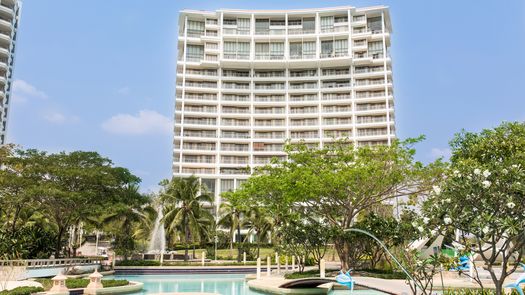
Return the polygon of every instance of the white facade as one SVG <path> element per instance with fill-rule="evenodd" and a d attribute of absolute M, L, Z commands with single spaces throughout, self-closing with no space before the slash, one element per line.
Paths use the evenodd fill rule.
<path fill-rule="evenodd" d="M 15 45 L 17 36 L 17 31 L 19 23 L 20 7 L 20 2 L 16 0 L 0 0 L 0 145 L 5 143 L 5 139 L 7 126 L 8 113 L 11 102 L 12 77 L 14 64 Z"/>
<path fill-rule="evenodd" d="M 284 158 L 283 146 L 286 139 L 323 146 L 340 137 L 349 138 L 356 145 L 389 144 L 395 136 L 391 60 L 389 54 L 391 25 L 387 6 L 361 8 L 345 7 L 297 10 L 221 10 L 213 12 L 183 10 L 180 14 L 179 25 L 173 169 L 173 176 L 198 176 L 216 196 L 217 204 L 221 192 L 237 188 L 253 171 L 254 167 L 266 164 L 273 157 Z"/>

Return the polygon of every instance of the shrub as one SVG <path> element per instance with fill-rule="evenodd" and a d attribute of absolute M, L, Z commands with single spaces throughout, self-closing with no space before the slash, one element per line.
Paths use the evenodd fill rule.
<path fill-rule="evenodd" d="M 116 262 L 116 266 L 160 266 L 160 262 L 155 260 L 124 260 L 122 261 L 118 261 Z"/>
<path fill-rule="evenodd" d="M 320 276 L 319 271 L 320 270 L 314 269 L 316 270 L 312 270 L 300 272 L 296 272 L 285 274 L 285 278 L 288 279 L 294 279 L 305 278 L 318 277 Z"/>
<path fill-rule="evenodd" d="M 24 287 L 18 287 L 11 290 L 8 290 L 0 291 L 0 295 L 28 295 L 33 294 L 39 292 L 43 292 L 44 290 L 44 288 L 40 287 L 31 287 L 28 286 Z"/>
<path fill-rule="evenodd" d="M 444 290 L 443 295 L 493 295 L 497 293 L 493 290 L 489 289 L 480 290 L 482 289 L 446 289 L 448 290 Z M 518 295 L 518 293 L 514 290 L 512 290 L 511 295 Z"/>

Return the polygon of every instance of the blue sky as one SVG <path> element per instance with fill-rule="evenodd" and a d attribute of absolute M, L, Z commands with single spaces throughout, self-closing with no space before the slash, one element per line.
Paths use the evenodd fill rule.
<path fill-rule="evenodd" d="M 395 93 L 397 134 L 400 138 L 413 137 L 423 134 L 427 136 L 426 141 L 418 145 L 418 159 L 426 162 L 448 153 L 448 142 L 454 134 L 463 128 L 474 131 L 495 126 L 502 121 L 525 120 L 525 0 L 487 1 L 417 0 L 377 1 L 267 1 L 95 0 L 56 0 L 52 1 L 24 0 L 16 59 L 14 92 L 8 131 L 9 140 L 25 147 L 51 151 L 94 150 L 114 160 L 115 164 L 127 167 L 143 179 L 143 190 L 153 189 L 160 180 L 170 176 L 171 163 L 172 121 L 174 104 L 176 41 L 178 11 L 185 8 L 213 10 L 221 8 L 270 9 L 302 8 L 352 5 L 357 7 L 382 4 L 390 6 L 393 25 L 392 47 Z"/>

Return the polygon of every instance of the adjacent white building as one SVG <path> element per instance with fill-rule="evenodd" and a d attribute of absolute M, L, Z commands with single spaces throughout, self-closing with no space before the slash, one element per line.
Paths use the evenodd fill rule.
<path fill-rule="evenodd" d="M 16 0 L 0 0 L 0 145 L 5 143 L 9 107 L 11 102 L 12 79 L 14 63 L 15 47 L 19 22 L 21 3 Z"/>
<path fill-rule="evenodd" d="M 220 203 L 219 193 L 237 188 L 250 174 L 255 166 L 267 164 L 272 157 L 284 158 L 283 146 L 286 139 L 296 142 L 302 140 L 310 144 L 323 146 L 340 137 L 350 138 L 356 146 L 364 145 L 389 144 L 395 136 L 391 59 L 389 54 L 391 25 L 388 8 L 384 6 L 361 8 L 347 7 L 295 10 L 230 10 L 204 11 L 184 10 L 180 12 L 179 27 L 173 162 L 173 176 L 198 176 L 216 196 Z"/>

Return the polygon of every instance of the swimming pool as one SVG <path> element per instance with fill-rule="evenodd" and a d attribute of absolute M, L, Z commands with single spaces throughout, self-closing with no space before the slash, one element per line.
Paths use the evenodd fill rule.
<path fill-rule="evenodd" d="M 144 283 L 144 289 L 140 292 L 132 294 L 147 294 L 177 292 L 202 292 L 217 293 L 223 295 L 258 295 L 265 294 L 250 290 L 244 279 L 245 275 L 233 274 L 197 274 L 193 275 L 117 275 L 110 277 L 104 277 L 106 278 L 125 279 L 131 281 L 136 281 Z M 381 292 L 373 290 L 356 290 L 351 294 L 364 295 L 375 295 L 386 294 Z M 350 291 L 333 291 L 329 295 L 348 295 Z"/>

